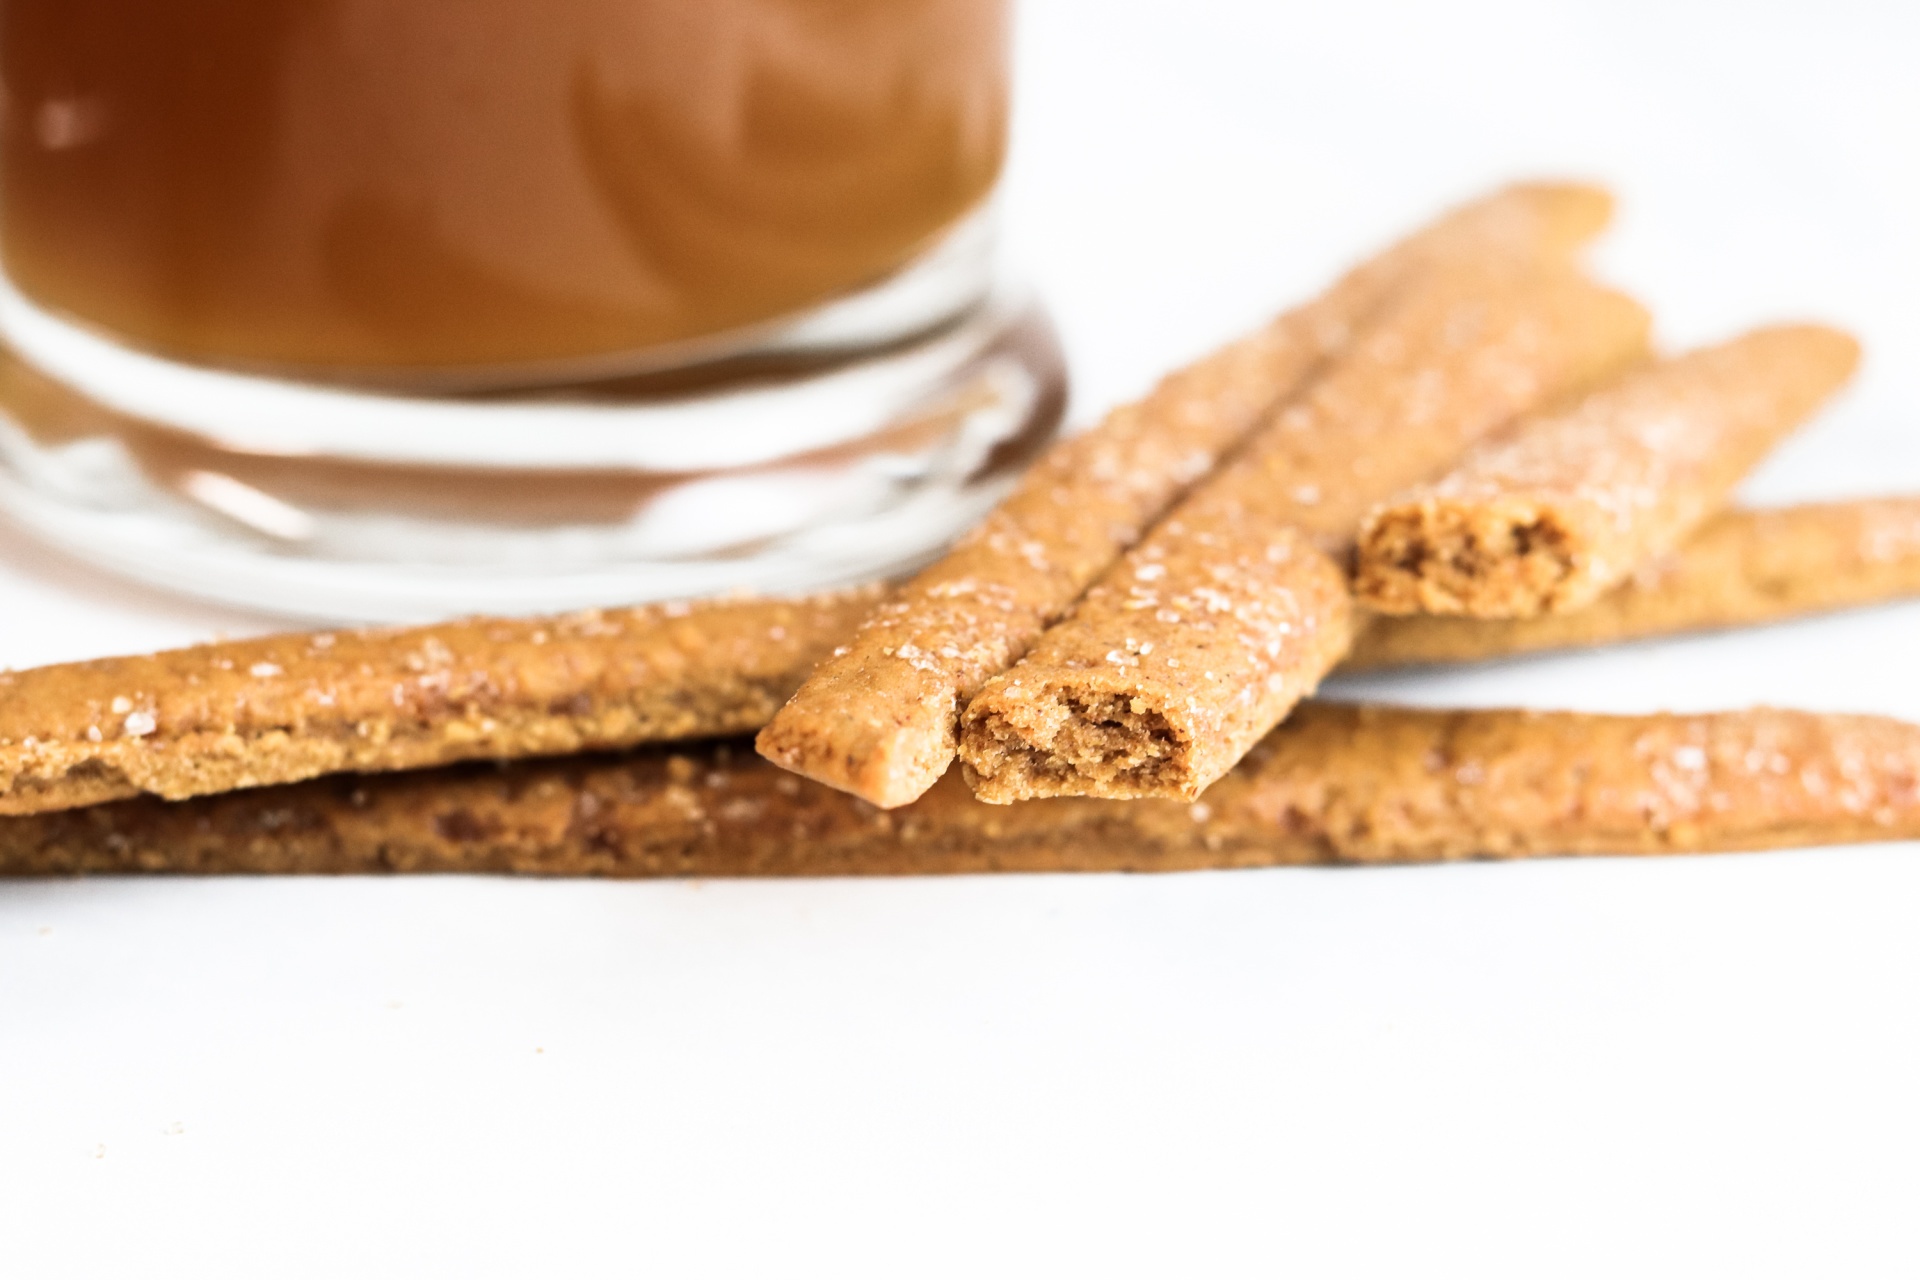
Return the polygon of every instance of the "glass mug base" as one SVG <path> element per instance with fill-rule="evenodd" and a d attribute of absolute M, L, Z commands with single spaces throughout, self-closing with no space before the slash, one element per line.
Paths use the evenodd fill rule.
<path fill-rule="evenodd" d="M 1062 356 L 1044 313 L 1017 287 L 993 286 L 985 233 L 967 226 L 898 277 L 714 352 L 702 363 L 536 392 L 423 395 L 384 394 L 181 366 L 119 346 L 42 313 L 9 289 L 0 299 L 0 329 L 13 350 L 0 354 L 0 512 L 35 536 L 89 562 L 191 596 L 312 621 L 412 622 L 478 612 L 527 613 L 749 591 L 788 594 L 899 574 L 927 561 L 996 502 L 1059 428 L 1066 398 Z"/>

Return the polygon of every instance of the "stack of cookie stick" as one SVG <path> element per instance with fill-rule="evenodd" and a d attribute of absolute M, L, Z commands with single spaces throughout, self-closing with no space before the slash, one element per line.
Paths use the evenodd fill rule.
<path fill-rule="evenodd" d="M 1443 315 L 1387 316 L 1228 467 L 1201 487 L 1008 672 L 988 682 L 964 713 L 960 751 L 976 794 L 993 802 L 1056 795 L 1196 798 L 1287 712 L 1351 647 L 1344 576 L 1322 564 L 1317 574 L 1303 570 L 1302 533 L 1340 551 L 1368 505 L 1487 436 L 1439 480 L 1396 496 L 1365 518 L 1355 576 L 1362 601 L 1387 613 L 1437 612 L 1508 618 L 1578 609 L 1674 546 L 1721 506 L 1737 482 L 1852 372 L 1858 349 L 1848 336 L 1814 326 L 1780 327 L 1619 376 L 1566 411 L 1523 419 L 1498 437 L 1492 429 L 1628 354 L 1596 343 L 1584 363 L 1555 367 L 1551 341 L 1520 354 L 1477 334 L 1460 356 L 1433 341 L 1452 330 Z M 1475 363 L 1505 358 L 1509 386 L 1526 388 L 1505 404 L 1473 398 Z M 1545 333 L 1608 332 L 1601 307 L 1590 305 Z M 1463 297 L 1498 296 L 1483 283 Z"/>
<path fill-rule="evenodd" d="M 1162 381 L 1143 401 L 1119 408 L 1093 429 L 1052 451 L 1009 498 L 945 557 L 904 585 L 820 666 L 760 736 L 758 749 L 784 767 L 889 807 L 924 793 L 953 761 L 959 713 L 984 683 L 1022 655 L 1192 482 L 1206 475 L 1277 405 L 1291 398 L 1421 272 L 1497 264 L 1515 272 L 1561 265 L 1607 221 L 1611 200 L 1589 187 L 1542 185 L 1517 186 L 1466 206 L 1345 276 L 1328 293 Z"/>
<path fill-rule="evenodd" d="M 875 589 L 801 601 L 745 601 L 281 638 L 0 675 L 0 814 L 0 850 L 0 868 L 23 872 L 94 868 L 312 870 L 394 867 L 705 874 L 1378 860 L 1547 851 L 1639 851 L 1863 838 L 1904 832 L 1913 774 L 1903 725 L 1769 712 L 1686 719 L 1306 709 L 1194 805 L 1087 800 L 1003 809 L 976 807 L 956 774 L 924 801 L 891 816 L 718 747 L 594 764 L 580 761 L 279 786 L 344 770 L 368 773 L 734 734 L 759 727 L 824 654 L 827 668 L 968 594 L 909 589 L 874 616 Z M 1605 200 L 1579 188 L 1519 187 L 1466 208 L 1356 271 L 1315 303 L 1195 366 L 1054 456 L 963 554 L 920 580 L 953 589 L 959 570 L 1019 563 L 1020 608 L 983 609 L 977 592 L 949 614 L 1010 655 L 1091 583 L 1067 627 L 1152 616 L 1170 642 L 1131 634 L 1101 658 L 1115 670 L 1181 645 L 1274 661 L 1240 717 L 1186 758 L 1216 772 L 1344 653 L 1352 666 L 1463 660 L 1791 616 L 1920 590 L 1920 501 L 1894 500 L 1710 517 L 1736 478 L 1851 367 L 1852 344 L 1827 330 L 1781 330 L 1628 375 L 1572 411 L 1501 424 L 1628 361 L 1645 338 L 1642 312 L 1569 273 L 1567 256 L 1600 222 Z M 1351 609 L 1340 553 L 1367 512 L 1441 507 L 1521 551 L 1526 520 L 1464 515 L 1476 500 L 1510 513 L 1519 496 L 1580 537 L 1535 617 L 1378 617 Z M 1062 521 L 1073 555 L 996 538 L 1058 498 L 1131 522 Z M 1516 804 L 1509 762 L 1552 757 L 1567 768 L 1562 816 Z M 965 661 L 887 646 L 959 705 Z M 1700 810 L 1646 811 L 1645 796 L 1704 796 Z M 187 805 L 98 802 L 139 794 L 214 797 Z M 1753 775 L 1696 776 L 1702 751 Z M 890 741 L 925 741 L 926 718 L 907 715 Z M 1769 778 L 1776 763 L 1816 789 L 1805 795 Z M 1066 847 L 1103 832 L 1110 854 Z M 1510 747 L 1454 759 L 1462 741 Z M 1550 577 L 1527 566 L 1498 580 L 1534 583 Z M 1156 467 L 1186 443 L 1190 467 Z M 692 771 L 725 805 L 701 802 Z M 1138 547 L 1115 559 L 1171 503 Z M 1116 486 L 1114 464 L 1141 467 Z"/>
<path fill-rule="evenodd" d="M 1342 359 L 1266 423 L 1244 453 L 1194 490 L 1147 538 L 1111 568 L 1065 621 L 1048 631 L 1017 665 L 986 683 L 963 716 L 960 752 L 976 795 L 994 802 L 1058 795 L 1194 799 L 1288 713 L 1345 656 L 1354 624 L 1345 569 L 1337 560 L 1369 505 L 1450 465 L 1467 447 L 1534 408 L 1576 393 L 1644 355 L 1647 315 L 1633 302 L 1566 271 L 1511 271 L 1476 267 L 1434 270 L 1415 280 Z"/>
<path fill-rule="evenodd" d="M 140 795 L 177 800 L 340 773 L 373 774 L 472 761 L 559 755 L 750 733 L 761 726 L 882 596 L 875 588 L 790 601 L 752 600 L 597 611 L 522 620 L 488 619 L 426 627 L 288 635 L 0 674 L 0 816 L 50 812 Z M 1717 515 L 1676 551 L 1649 564 L 1593 605 L 1576 612 L 1509 621 L 1430 616 L 1369 618 L 1341 670 L 1466 663 L 1697 631 L 1748 626 L 1920 595 L 1920 497 L 1823 504 Z"/>

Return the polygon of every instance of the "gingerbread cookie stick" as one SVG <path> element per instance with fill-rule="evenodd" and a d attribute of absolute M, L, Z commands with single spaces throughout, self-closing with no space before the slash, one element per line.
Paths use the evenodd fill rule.
<path fill-rule="evenodd" d="M 638 877 L 905 874 L 1016 871 L 1152 871 L 1330 862 L 1389 863 L 1573 853 L 1674 853 L 1920 837 L 1920 728 L 1888 720 L 1777 711 L 1632 717 L 1491 711 L 1439 712 L 1307 705 L 1196 804 L 1063 800 L 1003 807 L 979 804 L 952 775 L 915 804 L 890 813 L 773 768 L 740 745 L 652 751 L 622 760 L 564 760 L 315 782 L 173 804 L 144 799 L 64 813 L 0 819 L 0 874 L 480 872 Z"/>
<path fill-rule="evenodd" d="M 1539 416 L 1476 448 L 1443 478 L 1391 499 L 1367 516 L 1355 555 L 1355 594 L 1378 612 L 1521 618 L 1580 609 L 1650 559 L 1671 550 L 1724 503 L 1731 490 L 1768 451 L 1850 375 L 1858 359 L 1858 344 L 1842 333 L 1812 325 L 1763 329 L 1730 342 L 1630 372 L 1564 412 Z"/>
<path fill-rule="evenodd" d="M 1713 714 L 1625 716 L 1515 711 L 1414 711 L 1390 708 L 1314 706 L 1271 736 L 1207 805 L 1225 804 L 1249 821 L 1305 832 L 1340 861 L 1368 863 L 1533 856 L 1557 853 L 1656 853 L 1767 848 L 1920 837 L 1920 727 L 1886 718 L 1761 709 Z"/>
<path fill-rule="evenodd" d="M 1645 565 L 1594 604 L 1576 612 L 1505 621 L 1427 616 L 1376 619 L 1363 628 L 1342 671 L 1422 664 L 1453 664 L 1542 651 L 1598 646 L 1642 638 L 1753 625 L 1920 595 L 1920 498 L 1894 498 L 1724 513 L 1708 521 L 1678 551 Z"/>
<path fill-rule="evenodd" d="M 0 674 L 0 813 L 23 813 L 93 803 L 144 792 L 178 798 L 346 771 L 408 769 L 466 759 L 551 754 L 751 731 L 761 726 L 836 639 L 847 635 L 879 596 L 877 587 L 793 601 L 766 600 L 595 611 L 533 620 L 483 620 L 395 630 L 292 635 Z"/>
<path fill-rule="evenodd" d="M 1194 799 L 1282 718 L 1346 654 L 1352 621 L 1345 571 L 1333 561 L 1372 502 L 1452 463 L 1467 446 L 1533 407 L 1584 388 L 1642 354 L 1648 319 L 1639 305 L 1566 272 L 1513 274 L 1454 268 L 1436 271 L 1409 291 L 1352 351 L 1260 432 L 1241 456 L 1194 491 L 1010 671 L 988 682 L 964 713 L 960 751 L 976 794 L 995 803 L 1047 795 Z"/>
<path fill-rule="evenodd" d="M 1603 192 L 1574 186 L 1517 186 L 1459 210 L 1342 279 L 1326 295 L 1165 379 L 1144 400 L 1114 410 L 1097 428 L 1059 444 L 985 522 L 875 612 L 849 645 L 816 671 L 758 739 L 758 749 L 781 766 L 890 807 L 924 792 L 953 760 L 958 713 L 987 678 L 1007 668 L 1189 484 L 1211 470 L 1271 406 L 1293 393 L 1419 263 L 1489 257 L 1524 262 L 1562 262 L 1605 223 L 1610 205 Z"/>

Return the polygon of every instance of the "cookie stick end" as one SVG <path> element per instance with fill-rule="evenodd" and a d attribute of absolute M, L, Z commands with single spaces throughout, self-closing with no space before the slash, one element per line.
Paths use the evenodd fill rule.
<path fill-rule="evenodd" d="M 1355 565 L 1355 591 L 1369 607 L 1392 616 L 1422 612 L 1496 619 L 1568 613 L 1587 606 L 1643 564 L 1672 550 L 1718 507 L 1753 466 L 1850 376 L 1858 360 L 1858 343 L 1840 330 L 1805 324 L 1765 327 L 1725 343 L 1633 370 L 1566 410 L 1537 417 L 1476 449 L 1449 474 L 1375 508 L 1362 525 Z"/>
<path fill-rule="evenodd" d="M 1566 254 L 1578 250 L 1596 237 L 1612 222 L 1617 206 L 1615 198 L 1608 189 L 1593 183 L 1565 180 L 1536 179 L 1514 182 L 1505 189 L 1508 203 L 1531 210 L 1544 227 L 1551 228 L 1549 253 Z"/>
<path fill-rule="evenodd" d="M 897 689 L 887 700 L 832 698 L 830 690 L 811 689 L 804 708 L 789 702 L 755 738 L 755 748 L 762 757 L 788 771 L 858 797 L 882 809 L 895 809 L 920 797 L 939 780 L 953 760 L 958 707 L 956 691 L 945 681 L 928 680 L 915 697 Z M 841 703 L 847 714 L 823 721 L 818 712 L 823 701 Z"/>

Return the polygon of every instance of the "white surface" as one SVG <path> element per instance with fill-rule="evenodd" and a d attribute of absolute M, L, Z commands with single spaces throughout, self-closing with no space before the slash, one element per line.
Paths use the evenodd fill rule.
<path fill-rule="evenodd" d="M 1920 1268 L 1910 1216 L 1920 1185 L 1920 847 L 1891 846 L 1744 857 L 1363 871 L 803 884 L 561 884 L 476 881 L 89 882 L 0 886 L 0 1270 L 9 1276 L 1190 1275 L 1896 1275 Z M 1293 296 L 1436 204 L 1509 174 L 1545 170 L 1605 176 L 1626 201 L 1604 265 L 1656 305 L 1668 336 L 1691 342 L 1772 316 L 1829 316 L 1864 333 L 1871 360 L 1856 390 L 1753 484 L 1765 500 L 1920 487 L 1920 20 L 1896 3 L 1199 3 L 1033 0 L 1026 12 L 1009 231 L 1050 296 L 1071 348 L 1082 419 Z M 1919 606 L 1748 634 L 1363 687 L 1411 700 L 1631 709 L 1775 703 L 1920 714 Z M 163 602 L 0 538 L 0 662 L 16 665 L 180 642 L 260 624 Z"/>

